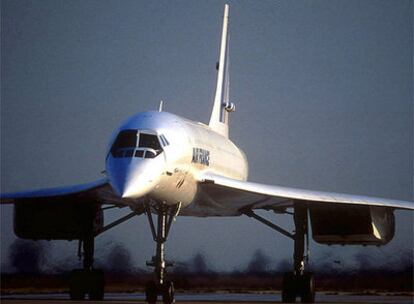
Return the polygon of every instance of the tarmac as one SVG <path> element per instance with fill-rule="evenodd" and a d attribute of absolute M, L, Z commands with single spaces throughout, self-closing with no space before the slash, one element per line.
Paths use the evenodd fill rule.
<path fill-rule="evenodd" d="M 65 304 L 63 303 L 78 304 L 108 303 L 115 304 L 144 304 L 144 294 L 122 294 L 105 294 L 105 301 L 70 301 L 67 294 L 37 294 L 15 295 L 2 295 L 0 300 L 1 304 Z M 207 303 L 218 304 L 233 304 L 238 303 L 242 304 L 251 303 L 281 303 L 281 299 L 280 294 L 217 294 L 213 293 L 193 294 L 181 294 L 176 294 L 176 303 L 197 304 L 203 304 Z M 317 293 L 316 298 L 316 303 L 327 303 L 344 304 L 351 303 L 370 304 L 374 303 L 391 304 L 410 304 L 414 303 L 414 295 L 407 294 L 395 295 L 379 294 L 381 295 L 335 294 L 329 294 Z M 161 298 L 157 303 L 162 303 Z M 296 302 L 301 302 L 298 298 Z"/>

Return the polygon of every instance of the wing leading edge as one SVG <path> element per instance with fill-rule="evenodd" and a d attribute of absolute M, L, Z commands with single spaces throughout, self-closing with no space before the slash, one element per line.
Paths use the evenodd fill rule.
<path fill-rule="evenodd" d="M 93 182 L 84 184 L 62 187 L 43 189 L 31 191 L 8 193 L 1 194 L 0 199 L 1 204 L 14 204 L 20 202 L 25 202 L 33 200 L 45 202 L 49 202 L 58 201 L 63 198 L 69 198 L 74 202 L 86 201 L 95 202 L 102 204 L 125 205 L 126 201 L 122 199 L 114 193 L 112 188 L 106 178 Z"/>
<path fill-rule="evenodd" d="M 354 205 L 377 206 L 399 209 L 414 210 L 414 202 L 373 197 L 345 194 L 331 192 L 315 191 L 286 187 L 262 184 L 258 183 L 241 181 L 210 173 L 204 173 L 199 180 L 202 184 L 210 189 L 210 195 L 213 200 L 218 201 L 225 199 L 226 208 L 237 208 L 239 211 L 245 208 L 256 209 L 260 209 L 284 207 L 291 207 L 294 201 L 321 204 L 343 204 Z M 239 199 L 236 201 L 229 199 L 229 194 L 236 194 Z"/>

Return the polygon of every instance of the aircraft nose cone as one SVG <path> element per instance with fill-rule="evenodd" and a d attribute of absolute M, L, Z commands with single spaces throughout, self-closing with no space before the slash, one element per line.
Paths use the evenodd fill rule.
<path fill-rule="evenodd" d="M 154 187 L 158 177 L 153 167 L 144 160 L 138 160 L 118 159 L 113 161 L 109 161 L 107 165 L 107 171 L 110 183 L 117 194 L 123 198 L 139 198 L 149 193 Z"/>
<path fill-rule="evenodd" d="M 119 193 L 122 198 L 130 198 L 134 197 L 134 194 L 136 194 L 136 191 L 138 187 L 135 186 L 130 184 L 125 184 L 123 188 L 122 185 L 119 190 Z"/>
<path fill-rule="evenodd" d="M 147 180 L 140 178 L 133 178 L 131 179 L 127 179 L 125 183 L 120 185 L 119 190 L 119 195 L 123 198 L 138 198 L 143 196 L 149 192 L 152 188 L 152 184 L 151 180 Z"/>

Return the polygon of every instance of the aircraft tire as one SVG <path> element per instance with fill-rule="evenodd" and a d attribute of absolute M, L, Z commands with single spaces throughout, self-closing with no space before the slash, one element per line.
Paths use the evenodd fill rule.
<path fill-rule="evenodd" d="M 171 304 L 175 302 L 174 295 L 174 287 L 173 283 L 174 282 L 168 281 L 164 283 L 162 287 L 162 291 L 163 303 L 166 304 Z"/>
<path fill-rule="evenodd" d="M 157 301 L 157 286 L 155 282 L 154 281 L 151 281 L 147 282 L 145 290 L 146 298 L 146 302 L 147 300 L 148 304 L 155 304 Z"/>
<path fill-rule="evenodd" d="M 289 272 L 284 274 L 282 288 L 282 302 L 285 303 L 295 303 L 296 297 L 296 277 L 293 273 Z"/>
<path fill-rule="evenodd" d="M 300 278 L 301 280 L 301 302 L 304 303 L 314 303 L 315 299 L 315 291 L 314 278 L 312 274 L 310 273 L 306 273 Z"/>
<path fill-rule="evenodd" d="M 69 295 L 71 300 L 83 300 L 85 299 L 85 295 L 83 273 L 84 271 L 81 269 L 75 269 L 77 270 L 73 270 L 70 274 L 69 283 Z"/>
<path fill-rule="evenodd" d="M 104 296 L 104 274 L 102 270 L 91 270 L 77 269 L 72 271 L 70 275 L 69 294 L 71 300 L 84 300 L 87 293 L 90 300 L 103 300 Z"/>
<path fill-rule="evenodd" d="M 91 300 L 98 300 L 100 301 L 104 299 L 104 274 L 102 270 L 93 270 L 87 273 L 89 283 L 88 286 L 89 292 L 88 292 L 90 301 Z"/>

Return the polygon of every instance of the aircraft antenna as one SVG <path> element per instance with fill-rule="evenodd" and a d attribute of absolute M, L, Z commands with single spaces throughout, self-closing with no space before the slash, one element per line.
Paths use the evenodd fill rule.
<path fill-rule="evenodd" d="M 159 106 L 159 110 L 157 111 L 162 112 L 163 110 L 163 100 L 160 100 Z"/>

